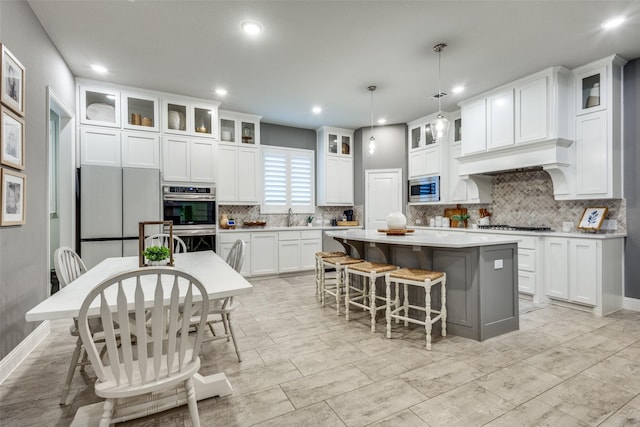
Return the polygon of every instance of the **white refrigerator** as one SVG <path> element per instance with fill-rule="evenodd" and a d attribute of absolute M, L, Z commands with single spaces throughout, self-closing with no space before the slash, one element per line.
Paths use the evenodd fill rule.
<path fill-rule="evenodd" d="M 91 268 L 107 257 L 136 256 L 138 251 L 138 226 L 140 221 L 159 221 L 161 216 L 160 179 L 160 171 L 156 169 L 106 167 L 102 166 L 82 166 L 79 175 L 79 218 L 80 254 L 87 267 Z M 160 231 L 158 226 L 156 229 L 146 229 L 147 233 Z"/>

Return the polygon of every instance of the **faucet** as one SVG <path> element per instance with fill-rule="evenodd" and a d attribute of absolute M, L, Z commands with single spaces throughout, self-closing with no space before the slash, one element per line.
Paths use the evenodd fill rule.
<path fill-rule="evenodd" d="M 291 208 L 289 208 L 288 212 L 288 216 L 287 221 L 288 227 L 291 227 L 292 223 L 292 220 L 293 212 Z"/>

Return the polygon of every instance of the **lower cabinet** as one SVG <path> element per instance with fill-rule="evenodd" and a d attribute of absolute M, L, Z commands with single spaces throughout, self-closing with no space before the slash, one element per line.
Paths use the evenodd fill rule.
<path fill-rule="evenodd" d="M 594 307 L 594 314 L 602 316 L 621 308 L 623 291 L 622 286 L 622 268 L 623 238 L 607 239 L 599 239 L 548 237 L 544 240 L 544 273 L 547 297 Z"/>
<path fill-rule="evenodd" d="M 279 273 L 291 272 L 314 269 L 315 267 L 315 253 L 322 250 L 322 231 L 318 230 L 310 230 L 308 231 L 287 231 L 279 232 L 278 254 L 279 256 Z"/>
<path fill-rule="evenodd" d="M 226 233 L 222 234 L 219 234 L 219 243 L 218 254 L 221 258 L 226 259 L 235 241 L 239 239 L 245 241 L 245 250 L 243 266 L 240 273 L 244 276 L 250 276 L 251 272 L 251 233 Z"/>
<path fill-rule="evenodd" d="M 251 275 L 253 276 L 257 275 L 276 274 L 278 273 L 278 232 L 256 232 L 251 234 Z"/>

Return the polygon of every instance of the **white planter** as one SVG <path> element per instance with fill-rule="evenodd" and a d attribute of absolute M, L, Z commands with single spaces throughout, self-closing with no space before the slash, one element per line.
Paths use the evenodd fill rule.
<path fill-rule="evenodd" d="M 163 259 L 165 260 L 153 261 L 147 261 L 147 264 L 150 266 L 164 266 L 168 265 L 169 261 L 169 259 Z"/>

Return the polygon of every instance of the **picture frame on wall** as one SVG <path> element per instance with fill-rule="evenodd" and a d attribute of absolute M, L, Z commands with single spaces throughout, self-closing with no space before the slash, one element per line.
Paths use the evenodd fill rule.
<path fill-rule="evenodd" d="M 25 110 L 25 68 L 20 62 L 9 50 L 4 44 L 1 44 L 1 52 L 2 62 L 0 70 L 0 102 L 11 109 L 20 116 L 24 116 Z"/>
<path fill-rule="evenodd" d="M 25 168 L 25 124 L 24 120 L 9 109 L 4 106 L 0 106 L 0 163 L 21 170 Z"/>
<path fill-rule="evenodd" d="M 26 223 L 26 175 L 2 167 L 0 175 L 0 201 L 0 226 L 21 225 Z"/>
<path fill-rule="evenodd" d="M 578 229 L 589 231 L 598 231 L 601 227 L 606 216 L 608 211 L 608 207 L 587 207 L 584 211 L 581 219 L 578 226 Z"/>

